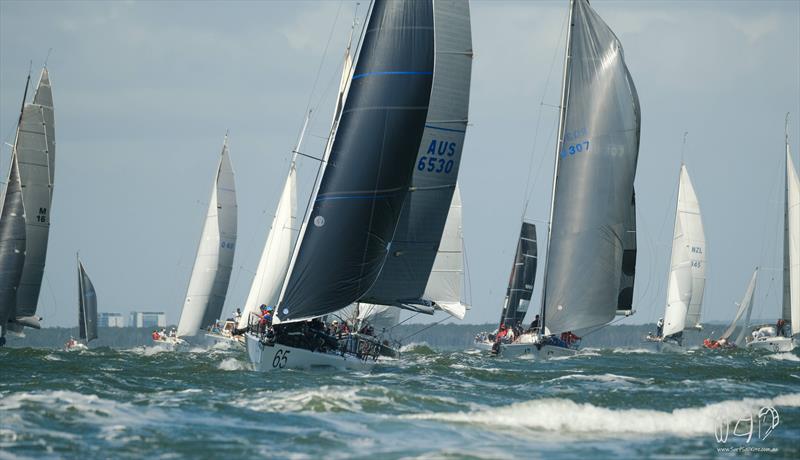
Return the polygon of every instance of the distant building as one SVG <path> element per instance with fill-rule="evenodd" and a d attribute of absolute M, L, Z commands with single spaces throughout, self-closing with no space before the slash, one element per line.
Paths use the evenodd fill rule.
<path fill-rule="evenodd" d="M 123 315 L 119 313 L 100 313 L 98 319 L 98 327 L 116 327 L 120 328 L 125 327 L 125 323 Z"/>
<path fill-rule="evenodd" d="M 167 327 L 166 316 L 165 312 L 131 312 L 130 317 L 130 326 L 140 328 L 148 328 Z"/>

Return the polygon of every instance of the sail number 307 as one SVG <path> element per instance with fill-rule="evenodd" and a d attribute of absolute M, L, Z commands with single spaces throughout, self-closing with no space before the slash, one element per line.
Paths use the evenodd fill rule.
<path fill-rule="evenodd" d="M 589 152 L 590 141 L 585 141 L 583 142 L 570 145 L 564 147 L 560 153 L 560 156 L 563 158 L 568 155 L 574 155 L 581 152 Z"/>

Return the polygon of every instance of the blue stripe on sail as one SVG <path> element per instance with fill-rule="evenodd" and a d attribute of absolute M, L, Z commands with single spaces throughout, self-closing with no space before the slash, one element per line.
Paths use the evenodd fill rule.
<path fill-rule="evenodd" d="M 343 196 L 323 197 L 319 197 L 314 201 L 318 202 L 320 201 L 337 200 L 372 200 L 376 199 L 389 198 L 395 196 L 395 194 L 389 194 L 385 195 L 357 195 Z"/>
<path fill-rule="evenodd" d="M 385 71 L 381 72 L 372 72 L 354 75 L 351 80 L 354 80 L 369 76 L 378 75 L 432 75 L 432 72 L 428 71 Z"/>
<path fill-rule="evenodd" d="M 448 131 L 453 132 L 464 133 L 467 131 L 458 129 L 446 128 L 438 127 L 426 124 L 425 127 L 428 128 L 437 130 Z"/>

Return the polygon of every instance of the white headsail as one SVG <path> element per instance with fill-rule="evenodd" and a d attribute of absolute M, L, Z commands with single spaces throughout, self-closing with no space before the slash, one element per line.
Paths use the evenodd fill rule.
<path fill-rule="evenodd" d="M 792 336 L 800 334 L 800 180 L 793 164 L 787 133 L 786 140 L 786 178 L 785 201 L 784 256 L 784 290 L 782 318 L 791 321 Z"/>
<path fill-rule="evenodd" d="M 429 300 L 438 308 L 459 319 L 464 319 L 468 306 L 462 303 L 462 289 L 464 285 L 464 267 L 462 221 L 462 207 L 460 191 L 457 183 L 440 243 L 423 298 Z"/>
<path fill-rule="evenodd" d="M 245 303 L 243 313 L 239 321 L 238 327 L 243 330 L 247 325 L 250 314 L 257 312 L 260 305 L 277 305 L 281 289 L 287 272 L 291 257 L 293 235 L 296 228 L 296 171 L 294 162 L 292 162 L 272 223 L 258 266 L 255 276 Z"/>
<path fill-rule="evenodd" d="M 706 255 L 706 244 L 699 204 L 686 167 L 682 164 L 681 168 L 677 207 L 675 219 L 672 252 L 668 285 L 668 296 L 664 322 L 663 338 L 678 333 L 686 329 L 700 326 L 700 317 L 705 285 Z"/>
<path fill-rule="evenodd" d="M 178 336 L 194 336 L 202 328 L 219 318 L 225 299 L 231 274 L 237 233 L 237 210 L 234 181 L 234 173 L 230 162 L 226 136 L 213 188 L 207 215 L 196 257 L 177 331 Z"/>
<path fill-rule="evenodd" d="M 734 318 L 729 327 L 725 330 L 720 339 L 728 339 L 740 324 L 739 321 L 742 320 L 740 332 L 737 337 L 735 342 L 736 346 L 743 346 L 745 338 L 748 332 L 747 327 L 751 315 L 754 295 L 757 279 L 758 267 L 754 271 L 747 289 Z"/>

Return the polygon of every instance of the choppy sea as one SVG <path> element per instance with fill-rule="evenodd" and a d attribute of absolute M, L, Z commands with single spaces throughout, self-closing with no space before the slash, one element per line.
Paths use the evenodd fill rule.
<path fill-rule="evenodd" d="M 294 371 L 267 374 L 251 371 L 244 351 L 234 347 L 197 348 L 177 353 L 157 347 L 141 347 L 122 350 L 101 348 L 78 352 L 27 348 L 0 348 L 0 458 L 364 458 L 377 459 L 410 458 L 698 458 L 729 457 L 800 458 L 800 357 L 794 353 L 763 354 L 692 349 L 682 353 L 658 353 L 644 349 L 588 349 L 573 358 L 543 362 L 494 358 L 476 350 L 439 351 L 420 343 L 406 346 L 401 359 L 378 364 L 372 372 Z"/>

